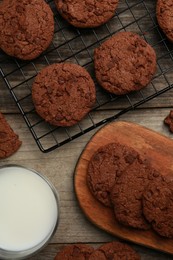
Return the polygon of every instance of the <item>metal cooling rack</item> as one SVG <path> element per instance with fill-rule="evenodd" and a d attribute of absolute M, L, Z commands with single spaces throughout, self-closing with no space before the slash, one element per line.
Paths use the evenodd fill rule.
<path fill-rule="evenodd" d="M 67 143 L 91 130 L 108 122 L 156 97 L 172 88 L 173 78 L 173 49 L 158 27 L 155 15 L 155 9 L 156 1 L 146 0 L 141 1 L 133 0 L 120 0 L 117 11 L 114 16 L 107 24 L 95 29 L 77 29 L 69 25 L 58 13 L 52 0 L 48 1 L 54 13 L 55 23 L 55 32 L 53 42 L 47 51 L 38 58 L 31 62 L 26 62 L 11 58 L 0 51 L 0 72 L 17 105 L 31 132 L 38 146 L 42 152 L 48 152 Z M 117 32 L 126 30 L 138 33 L 150 44 L 154 47 L 157 55 L 157 72 L 150 85 L 140 91 L 119 97 L 109 94 L 96 84 L 97 96 L 97 101 L 94 108 L 81 122 L 74 126 L 66 128 L 60 127 L 55 127 L 50 125 L 40 118 L 35 112 L 31 97 L 32 82 L 37 74 L 43 67 L 56 62 L 64 62 L 64 61 L 76 63 L 86 68 L 90 73 L 94 80 L 93 51 L 98 46 L 105 40 Z M 97 115 L 100 109 L 108 109 L 112 108 L 112 115 L 107 118 L 98 119 Z"/>

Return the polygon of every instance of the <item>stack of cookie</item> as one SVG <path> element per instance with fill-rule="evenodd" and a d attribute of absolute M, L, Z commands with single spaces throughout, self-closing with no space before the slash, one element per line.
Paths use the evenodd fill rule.
<path fill-rule="evenodd" d="M 83 244 L 76 244 L 64 247 L 60 252 L 56 255 L 55 260 L 75 260 L 79 259 L 84 260 L 110 260 L 117 259 L 136 260 L 140 260 L 140 256 L 129 246 L 126 244 L 118 242 L 111 242 L 103 245 L 97 249 L 95 249 L 90 246 Z"/>
<path fill-rule="evenodd" d="M 151 227 L 159 234 L 164 237 L 173 238 L 173 222 L 172 218 L 173 208 L 173 182 L 167 178 L 164 177 L 152 167 L 150 163 L 136 151 L 130 147 L 119 143 L 111 143 L 99 148 L 94 154 L 89 162 L 87 172 L 87 182 L 89 189 L 95 198 L 107 207 L 111 207 L 113 209 L 115 218 L 118 222 L 128 227 L 136 228 L 142 230 L 149 230 Z"/>

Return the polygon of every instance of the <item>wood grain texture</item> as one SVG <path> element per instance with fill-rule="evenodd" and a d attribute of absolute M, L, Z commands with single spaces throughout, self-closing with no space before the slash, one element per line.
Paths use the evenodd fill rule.
<path fill-rule="evenodd" d="M 76 197 L 74 193 L 73 180 L 74 168 L 79 157 L 86 144 L 96 131 L 96 129 L 67 144 L 60 148 L 48 154 L 44 154 L 40 152 L 31 135 L 23 119 L 2 78 L 0 76 L 0 111 L 4 113 L 9 123 L 19 135 L 23 143 L 19 151 L 11 157 L 5 160 L 0 160 L 0 165 L 15 163 L 30 167 L 40 172 L 44 175 L 54 184 L 60 195 L 60 221 L 57 231 L 49 245 L 39 253 L 31 258 L 31 260 L 53 260 L 56 254 L 64 245 L 78 242 L 87 243 L 96 247 L 100 245 L 104 242 L 121 239 L 107 233 L 93 225 L 87 219 L 79 207 Z M 67 61 L 75 62 L 77 58 L 81 66 L 91 61 L 94 48 L 96 47 L 99 40 L 108 35 L 108 27 L 112 34 L 116 30 L 121 30 L 123 25 L 126 26 L 126 30 L 131 30 L 141 33 L 142 29 L 144 33 L 147 28 L 152 28 L 145 35 L 149 43 L 153 43 L 158 57 L 158 63 L 162 68 L 164 72 L 172 66 L 172 59 L 170 55 L 164 56 L 167 52 L 165 45 L 161 40 L 154 22 L 150 18 L 146 11 L 151 10 L 154 15 L 156 0 L 153 1 L 149 0 L 142 1 L 130 0 L 132 1 L 121 0 L 118 11 L 120 14 L 121 23 L 117 18 L 111 23 L 95 30 L 94 34 L 90 31 L 83 31 L 82 36 L 86 46 L 91 46 L 89 49 L 90 54 L 85 50 L 79 53 L 78 50 L 84 47 L 80 37 L 76 38 L 75 30 L 73 28 L 67 29 L 66 23 L 62 33 L 59 26 L 63 26 L 62 19 L 56 26 L 57 33 L 54 38 L 54 43 L 57 50 L 51 53 L 47 57 L 51 63 L 60 61 L 67 58 Z M 172 101 L 173 89 L 154 99 L 140 107 L 146 109 L 135 109 L 123 115 L 119 119 L 127 120 L 133 122 L 152 128 L 152 129 L 165 134 L 172 139 L 172 135 L 163 123 L 163 118 L 168 114 L 169 110 L 172 106 Z M 31 93 L 32 82 L 31 77 L 36 75 L 36 71 L 47 65 L 46 61 L 43 56 L 34 61 L 34 68 L 32 63 L 24 65 L 22 73 L 16 66 L 16 63 L 3 54 L 1 59 L 1 50 L 0 53 L 0 60 L 3 71 L 7 74 L 6 78 L 13 87 L 27 79 L 27 84 L 23 84 L 14 89 L 16 94 L 20 99 Z M 95 113 L 94 118 L 97 122 L 118 112 L 117 110 L 121 109 L 129 105 L 127 98 L 121 97 L 118 102 L 113 102 L 103 107 Z M 131 244 L 139 252 L 142 260 L 172 260 L 172 256 L 145 247 Z M 158 66 L 157 73 L 161 73 L 159 77 L 152 81 L 157 90 L 164 88 L 168 83 L 164 77 Z M 29 99 L 23 99 L 22 104 L 26 111 L 33 107 Z M 155 90 L 149 85 L 142 93 L 144 97 L 152 94 Z M 172 84 L 173 80 L 172 69 L 166 72 L 169 84 Z M 130 97 L 134 104 L 142 96 L 134 93 Z M 128 6 L 133 6 L 132 10 L 135 16 L 135 21 L 131 12 L 127 10 L 123 12 Z M 72 53 L 71 48 L 73 49 L 73 53 L 78 53 L 69 59 Z M 70 41 L 70 44 L 61 45 L 67 41 Z M 140 29 L 136 23 L 139 18 Z M 54 9 L 54 1 L 49 1 L 52 5 Z M 99 100 L 102 100 L 100 93 L 98 93 Z M 91 65 L 91 71 L 93 74 L 93 69 Z M 98 39 L 94 35 L 96 32 Z M 143 7 L 147 6 L 147 10 Z M 18 61 L 21 65 L 23 63 Z M 155 43 L 160 42 L 160 44 Z"/>
<path fill-rule="evenodd" d="M 75 178 L 74 180 L 75 190 L 80 206 L 87 217 L 90 221 L 100 228 L 118 237 L 146 246 L 166 252 L 173 253 L 173 239 L 166 239 L 159 236 L 152 230 L 146 231 L 142 231 L 135 229 L 128 228 L 118 223 L 115 219 L 112 209 L 106 207 L 96 200 L 87 187 L 86 178 L 88 163 L 93 155 L 97 150 L 100 147 L 109 143 L 114 142 L 120 143 L 123 145 L 128 145 L 137 151 L 143 159 L 146 158 L 156 170 L 165 175 L 170 175 L 173 179 L 173 165 L 172 161 L 173 153 L 173 141 L 166 137 L 141 126 L 132 123 L 119 121 L 107 125 L 100 130 L 95 134 L 87 145 L 78 162 L 75 172 Z"/>

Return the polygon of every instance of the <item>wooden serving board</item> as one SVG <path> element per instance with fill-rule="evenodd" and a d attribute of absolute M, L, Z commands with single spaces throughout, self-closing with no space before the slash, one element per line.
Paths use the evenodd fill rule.
<path fill-rule="evenodd" d="M 142 245 L 165 252 L 173 254 L 173 239 L 169 239 L 163 238 L 151 230 L 147 231 L 142 231 L 120 225 L 115 219 L 112 209 L 106 207 L 96 200 L 87 187 L 86 178 L 88 163 L 93 154 L 99 147 L 115 141 L 116 142 L 130 146 L 139 152 L 141 156 L 149 160 L 152 166 L 166 176 L 168 173 L 173 179 L 173 140 L 141 126 L 127 122 L 113 122 L 100 129 L 92 138 L 86 146 L 78 161 L 75 171 L 74 182 L 75 190 L 80 206 L 87 217 L 92 223 L 111 234 L 123 239 Z"/>

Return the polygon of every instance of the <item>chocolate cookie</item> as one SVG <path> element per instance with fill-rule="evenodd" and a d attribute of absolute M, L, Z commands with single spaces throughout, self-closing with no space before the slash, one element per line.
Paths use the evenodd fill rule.
<path fill-rule="evenodd" d="M 159 177 L 159 173 L 152 169 L 147 162 L 139 158 L 130 165 L 126 169 L 122 175 L 117 179 L 112 190 L 111 195 L 112 202 L 114 206 L 114 211 L 116 219 L 121 223 L 127 226 L 130 226 L 136 228 L 147 230 L 150 226 L 146 220 L 143 215 L 142 208 L 142 196 L 145 189 L 149 182 L 155 178 Z"/>
<path fill-rule="evenodd" d="M 143 211 L 146 218 L 151 224 L 154 230 L 162 236 L 170 238 L 173 238 L 173 181 L 170 181 L 162 177 L 155 180 L 150 183 L 149 184 L 146 188 L 144 193 L 143 194 Z"/>
<path fill-rule="evenodd" d="M 140 256 L 129 246 L 123 243 L 117 242 L 109 242 L 111 243 L 106 243 L 106 244 L 100 247 L 96 250 L 90 255 L 89 260 L 108 260 L 113 259 L 120 260 L 124 259 L 129 260 L 140 260 Z"/>
<path fill-rule="evenodd" d="M 156 15 L 159 25 L 169 40 L 173 42 L 173 25 L 172 27 L 173 21 L 173 5 L 172 0 L 159 0 L 157 1 L 156 10 Z"/>
<path fill-rule="evenodd" d="M 89 74 L 85 69 L 80 66 L 75 64 L 65 63 L 51 65 L 43 69 L 37 76 L 33 84 L 32 89 L 32 96 L 33 100 L 37 113 L 49 123 L 58 126 L 70 126 L 75 124 L 81 120 L 91 109 L 95 102 L 96 96 L 94 83 Z"/>
<path fill-rule="evenodd" d="M 99 26 L 105 23 L 110 19 L 112 18 L 115 13 L 116 7 L 117 9 L 118 0 L 97 1 L 93 0 L 83 0 L 85 1 L 77 0 L 55 0 L 55 2 L 57 9 L 64 18 L 71 24 L 76 27 L 85 28 L 90 28 Z"/>
<path fill-rule="evenodd" d="M 103 88 L 109 92 L 119 95 L 125 94 L 134 91 L 139 90 L 147 86 L 151 80 L 155 72 L 156 68 L 156 55 L 154 49 L 144 40 L 138 35 L 134 33 L 130 32 L 121 32 L 116 34 L 112 37 L 101 44 L 101 46 L 95 49 L 94 56 L 94 61 L 96 77 L 99 83 Z"/>
<path fill-rule="evenodd" d="M 56 255 L 55 260 L 88 260 L 89 258 L 89 257 L 94 250 L 93 248 L 87 245 L 83 244 L 73 244 L 75 245 L 70 245 L 65 247 Z"/>
<path fill-rule="evenodd" d="M 164 119 L 164 123 L 168 125 L 171 132 L 173 132 L 173 110 L 170 110 L 170 112 L 168 116 Z"/>
<path fill-rule="evenodd" d="M 100 148 L 95 152 L 90 161 L 88 165 L 87 174 L 87 183 L 90 190 L 95 197 L 102 203 L 106 206 L 111 207 L 112 205 L 110 197 L 110 193 L 113 186 L 116 180 L 116 178 L 120 176 L 126 167 L 133 163 L 136 158 L 138 157 L 138 153 L 130 147 L 126 146 L 116 143 L 111 143 Z"/>
<path fill-rule="evenodd" d="M 14 133 L 14 132 L 10 126 L 7 122 L 3 115 L 0 112 L 0 159 L 3 159 L 8 157 L 15 153 L 19 148 L 20 147 L 22 142 L 19 140 L 18 135 Z"/>
<path fill-rule="evenodd" d="M 35 58 L 41 54 L 48 47 L 52 40 L 54 31 L 54 23 L 53 14 L 48 4 L 43 0 L 24 0 L 20 1 L 14 0 L 5 0 L 0 5 L 0 48 L 9 55 L 24 60 L 30 60 Z"/>

